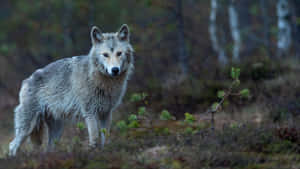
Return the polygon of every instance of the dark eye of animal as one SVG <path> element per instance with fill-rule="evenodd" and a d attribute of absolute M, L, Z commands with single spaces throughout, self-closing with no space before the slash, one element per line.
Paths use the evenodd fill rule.
<path fill-rule="evenodd" d="M 121 56 L 122 52 L 117 52 L 117 56 Z"/>
<path fill-rule="evenodd" d="M 109 57 L 108 53 L 103 53 L 103 56 L 107 58 Z"/>

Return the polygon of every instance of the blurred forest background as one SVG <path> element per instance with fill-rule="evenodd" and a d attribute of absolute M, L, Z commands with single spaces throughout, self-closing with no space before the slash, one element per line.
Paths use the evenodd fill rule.
<path fill-rule="evenodd" d="M 13 118 L 13 108 L 18 102 L 18 94 L 22 80 L 26 78 L 34 71 L 58 59 L 78 55 L 87 54 L 91 46 L 90 37 L 90 30 L 93 25 L 97 25 L 105 32 L 117 31 L 123 23 L 129 24 L 131 32 L 131 41 L 135 50 L 135 72 L 129 84 L 129 89 L 124 100 L 125 109 L 119 108 L 119 112 L 132 111 L 134 106 L 127 106 L 132 94 L 143 92 L 147 93 L 147 105 L 152 113 L 167 109 L 170 113 L 178 118 L 183 118 L 185 111 L 194 114 L 203 114 L 213 102 L 218 100 L 217 92 L 228 87 L 230 83 L 230 71 L 232 66 L 241 68 L 241 85 L 251 90 L 249 99 L 239 99 L 229 98 L 230 104 L 223 109 L 226 114 L 230 114 L 228 120 L 232 119 L 257 122 L 268 121 L 277 122 L 283 119 L 296 120 L 300 112 L 300 81 L 299 77 L 300 69 L 300 0 L 100 0 L 43 0 L 39 1 L 29 0 L 1 0 L 0 16 L 0 127 L 12 136 Z M 7 135 L 0 139 L 8 140 Z"/>
<path fill-rule="evenodd" d="M 0 104 L 1 116 L 9 110 L 10 115 L 13 106 L 17 104 L 21 81 L 29 76 L 33 71 L 61 58 L 88 53 L 91 45 L 89 33 L 92 25 L 97 25 L 105 32 L 117 31 L 121 24 L 126 23 L 131 27 L 131 42 L 135 48 L 136 70 L 130 85 L 130 92 L 147 92 L 157 103 L 164 99 L 170 107 L 175 107 L 174 113 L 188 111 L 197 111 L 204 102 L 211 102 L 215 97 L 215 88 L 222 88 L 227 83 L 222 81 L 229 78 L 229 68 L 233 65 L 242 68 L 242 78 L 249 82 L 249 88 L 257 89 L 260 80 L 267 80 L 280 78 L 293 67 L 297 68 L 300 55 L 300 0 L 243 0 L 239 1 L 231 0 L 111 0 L 104 1 L 82 0 L 75 1 L 67 0 L 47 0 L 41 1 L 1 0 L 0 25 Z M 289 85 L 295 85 L 299 83 L 297 76 L 290 80 L 292 84 L 285 84 L 286 79 L 283 79 L 279 89 L 284 88 L 291 89 L 290 93 L 284 93 L 290 97 L 298 94 L 300 90 L 292 90 Z M 269 92 L 276 100 L 280 99 L 279 92 L 275 93 Z M 257 90 L 258 93 L 267 92 L 264 90 Z"/>

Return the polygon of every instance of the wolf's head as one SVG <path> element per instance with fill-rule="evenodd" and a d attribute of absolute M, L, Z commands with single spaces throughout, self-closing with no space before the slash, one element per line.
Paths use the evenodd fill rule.
<path fill-rule="evenodd" d="M 119 31 L 114 33 L 103 33 L 99 28 L 95 26 L 91 29 L 91 33 L 92 47 L 89 55 L 91 59 L 94 70 L 92 71 L 98 71 L 106 75 L 112 76 L 116 76 L 120 75 L 128 70 L 131 65 L 133 61 L 133 57 L 132 55 L 133 51 L 132 47 L 129 42 L 130 34 L 128 26 L 124 24 L 121 27 Z"/>

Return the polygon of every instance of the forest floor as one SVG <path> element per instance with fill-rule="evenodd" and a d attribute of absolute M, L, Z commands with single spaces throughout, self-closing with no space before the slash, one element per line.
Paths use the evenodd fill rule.
<path fill-rule="evenodd" d="M 97 169 L 101 168 L 114 169 L 157 169 L 162 168 L 179 169 L 216 168 L 265 169 L 296 169 L 300 168 L 300 133 L 298 128 L 286 125 L 276 126 L 268 124 L 246 123 L 229 122 L 226 124 L 216 118 L 216 128 L 212 131 L 209 118 L 196 116 L 189 116 L 182 120 L 177 120 L 164 114 L 160 119 L 153 119 L 146 115 L 137 115 L 133 116 L 129 116 L 128 120 L 118 122 L 108 137 L 109 141 L 103 149 L 99 148 L 92 150 L 87 150 L 87 134 L 85 126 L 81 122 L 77 123 L 75 128 L 67 128 L 64 134 L 62 141 L 57 144 L 55 152 L 47 153 L 42 150 L 33 150 L 27 143 L 16 158 L 9 158 L 3 148 L 2 158 L 0 160 L 0 168 L 7 169 L 50 169 L 54 168 L 67 169 Z"/>
<path fill-rule="evenodd" d="M 263 63 L 247 66 L 241 74 L 241 84 L 243 88 L 249 88 L 251 92 L 251 99 L 244 99 L 228 98 L 228 105 L 223 107 L 221 111 L 215 114 L 215 127 L 212 131 L 211 113 L 204 113 L 213 102 L 218 101 L 217 92 L 227 87 L 230 82 L 225 80 L 223 74 L 219 75 L 221 79 L 213 79 L 200 81 L 196 78 L 187 80 L 187 83 L 174 84 L 170 79 L 163 84 L 168 86 L 159 88 L 155 85 L 146 89 L 148 94 L 140 93 L 129 93 L 126 97 L 124 103 L 114 114 L 114 120 L 111 132 L 107 133 L 108 141 L 105 147 L 89 150 L 87 146 L 87 130 L 84 124 L 80 121 L 66 126 L 62 140 L 56 144 L 55 152 L 44 152 L 45 148 L 34 149 L 27 143 L 23 146 L 17 157 L 13 158 L 7 156 L 9 142 L 13 137 L 13 115 L 10 108 L 0 116 L 0 141 L 2 150 L 0 154 L 0 169 L 117 169 L 221 169 L 300 169 L 300 132 L 299 128 L 300 102 L 300 81 L 298 77 L 300 72 L 299 63 L 290 62 L 286 64 L 281 64 L 280 67 Z"/>

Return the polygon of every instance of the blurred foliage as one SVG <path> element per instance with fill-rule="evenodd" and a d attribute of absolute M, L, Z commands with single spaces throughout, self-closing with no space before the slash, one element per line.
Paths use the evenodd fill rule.
<path fill-rule="evenodd" d="M 76 55 L 87 54 L 91 45 L 89 32 L 92 25 L 96 25 L 106 32 L 117 31 L 120 25 L 127 22 L 131 32 L 131 42 L 135 50 L 135 69 L 126 98 L 139 107 L 149 106 L 159 113 L 164 109 L 168 109 L 175 117 L 184 117 L 184 112 L 193 112 L 202 107 L 206 107 L 216 100 L 215 94 L 219 91 L 218 98 L 223 97 L 222 89 L 228 87 L 229 82 L 223 80 L 228 77 L 227 70 L 233 66 L 242 68 L 244 72 L 240 75 L 242 80 L 249 82 L 245 87 L 251 89 L 252 84 L 265 79 L 271 79 L 289 70 L 280 66 L 280 62 L 274 64 L 273 55 L 276 51 L 276 5 L 269 3 L 268 13 L 270 21 L 270 45 L 268 49 L 261 43 L 262 39 L 252 40 L 260 36 L 264 23 L 261 15 L 260 0 L 247 0 L 237 3 L 237 7 L 239 7 L 243 45 L 241 53 L 241 63 L 220 68 L 216 55 L 212 49 L 208 31 L 210 10 L 210 0 L 204 0 L 183 1 L 183 10 L 185 43 L 187 47 L 188 57 L 189 73 L 187 77 L 181 77 L 179 71 L 176 10 L 176 1 L 170 0 L 133 0 L 106 0 L 102 1 L 84 0 L 73 1 L 69 0 L 43 0 L 38 2 L 17 0 L 10 1 L 4 0 L 1 2 L 0 21 L 0 89 L 5 90 L 5 97 L 9 96 L 15 99 L 13 104 L 17 103 L 18 92 L 22 80 L 29 76 L 33 71 L 46 65 L 55 60 Z M 218 24 L 222 27 L 223 31 L 228 32 L 226 7 L 228 6 L 228 1 L 221 1 L 221 7 L 218 14 Z M 232 39 L 227 34 L 223 34 L 228 48 L 232 47 Z M 137 114 L 143 115 L 145 111 L 141 108 Z M 270 49 L 272 55 L 267 54 Z M 247 95 L 246 89 L 243 94 Z"/>
<path fill-rule="evenodd" d="M 144 107 L 139 107 L 138 110 L 138 115 L 140 116 L 145 115 L 146 111 L 146 108 Z"/>
<path fill-rule="evenodd" d="M 133 93 L 130 97 L 130 101 L 132 102 L 136 102 L 143 101 L 148 95 L 146 93 L 142 92 L 143 93 Z"/>
<path fill-rule="evenodd" d="M 81 122 L 78 122 L 77 125 L 76 125 L 79 130 L 83 130 L 87 127 L 85 127 L 85 123 Z"/>
<path fill-rule="evenodd" d="M 193 124 L 196 120 L 194 116 L 193 115 L 189 113 L 185 113 L 185 120 L 184 121 L 189 124 Z"/>
<path fill-rule="evenodd" d="M 163 110 L 160 115 L 160 119 L 163 120 L 172 120 L 174 117 L 168 112 L 170 111 L 164 110 Z"/>
<path fill-rule="evenodd" d="M 34 70 L 60 58 L 84 54 L 88 53 L 91 44 L 90 39 L 89 32 L 92 25 L 96 25 L 106 32 L 117 31 L 121 24 L 126 23 L 130 26 L 131 34 L 131 41 L 136 52 L 136 72 L 133 79 L 136 85 L 131 88 L 137 91 L 141 89 L 157 89 L 161 88 L 163 84 L 174 83 L 167 78 L 179 71 L 177 58 L 178 52 L 177 34 L 176 3 L 172 0 L 166 0 L 162 1 L 156 0 L 106 0 L 102 1 L 86 0 L 70 1 L 72 0 L 44 0 L 36 2 L 31 0 L 27 1 L 21 0 L 3 0 L 1 4 L 0 19 L 1 17 L 0 28 L 0 66 L 0 70 L 7 73 L 0 74 L 0 82 L 12 89 L 16 96 L 17 88 L 23 79 L 29 76 Z M 185 41 L 187 48 L 189 59 L 190 74 L 195 77 L 201 77 L 208 81 L 212 74 L 202 75 L 217 67 L 215 54 L 212 52 L 209 35 L 207 31 L 210 5 L 210 1 L 206 0 L 204 1 L 197 0 L 193 1 L 183 1 L 183 13 L 185 28 Z M 242 32 L 247 32 L 262 29 L 263 22 L 258 22 L 260 13 L 259 0 L 250 1 L 246 0 L 249 6 L 244 3 L 239 4 L 252 15 L 241 15 L 241 20 L 256 20 L 252 25 L 241 25 Z M 252 52 L 243 52 L 243 59 L 260 52 L 254 46 Z M 223 9 L 218 16 L 221 25 L 223 24 L 222 20 L 226 20 Z M 275 8 L 274 4 L 270 4 L 269 16 L 274 16 Z M 248 37 L 244 37 L 245 51 L 248 43 L 254 44 Z M 136 101 L 142 99 L 140 95 L 133 95 L 129 100 Z M 272 26 L 276 28 L 276 21 L 275 17 L 270 17 L 272 22 Z M 228 44 L 233 44 L 226 34 L 225 39 Z M 229 4 L 226 0 L 220 3 L 225 7 Z M 272 38 L 276 37 L 275 33 Z"/>

